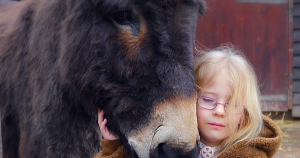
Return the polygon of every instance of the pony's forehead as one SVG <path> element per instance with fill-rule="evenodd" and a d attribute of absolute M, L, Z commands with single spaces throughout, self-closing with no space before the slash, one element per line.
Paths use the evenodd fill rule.
<path fill-rule="evenodd" d="M 139 10 L 139 12 L 145 12 L 148 14 L 160 14 L 166 16 L 170 16 L 171 14 L 170 13 L 176 12 L 177 8 L 181 6 L 187 6 L 190 8 L 185 8 L 184 11 L 189 12 L 193 12 L 193 9 L 189 9 L 192 8 L 198 8 L 198 15 L 203 15 L 203 13 L 206 7 L 205 6 L 205 2 L 202 0 L 94 0 L 93 2 L 95 7 L 99 11 L 105 15 L 106 14 L 110 14 L 117 11 L 126 10 Z"/>
<path fill-rule="evenodd" d="M 202 4 L 203 2 L 203 0 L 94 0 L 94 3 L 100 3 L 104 5 L 105 6 L 114 6 L 122 8 L 126 8 L 126 7 L 138 4 L 146 6 L 150 4 L 160 4 L 162 6 L 170 4 L 175 5 L 177 5 L 181 3 L 179 2 L 191 3 L 191 4 L 195 3 L 198 4 Z"/>

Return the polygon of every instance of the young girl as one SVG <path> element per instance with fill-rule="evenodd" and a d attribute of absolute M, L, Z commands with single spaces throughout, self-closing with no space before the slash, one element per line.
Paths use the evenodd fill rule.
<path fill-rule="evenodd" d="M 221 158 L 236 157 L 264 157 L 268 158 L 273 156 L 279 148 L 282 138 L 282 132 L 272 120 L 262 115 L 260 104 L 260 95 L 256 76 L 252 67 L 242 54 L 230 45 L 216 48 L 207 52 L 202 52 L 201 56 L 196 60 L 195 65 L 196 84 L 198 89 L 197 112 L 198 127 L 200 136 L 200 152 L 198 158 L 215 157 Z M 118 157 L 128 157 L 128 155 L 115 136 L 111 135 L 106 126 L 107 119 L 103 119 L 104 112 L 100 111 L 98 120 L 101 131 L 104 137 L 102 142 L 103 150 L 95 158 L 105 157 L 109 158 Z M 113 142 L 106 139 L 116 139 Z"/>

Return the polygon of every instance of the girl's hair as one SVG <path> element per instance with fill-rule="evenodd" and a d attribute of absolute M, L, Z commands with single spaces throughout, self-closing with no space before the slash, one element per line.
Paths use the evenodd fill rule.
<path fill-rule="evenodd" d="M 228 80 L 230 84 L 228 87 L 232 94 L 229 103 L 229 107 L 226 111 L 230 110 L 230 108 L 237 104 L 238 105 L 243 105 L 245 109 L 240 120 L 238 128 L 234 127 L 234 125 L 229 125 L 228 130 L 232 131 L 228 138 L 223 141 L 218 147 L 219 153 L 227 149 L 234 144 L 247 139 L 251 142 L 251 138 L 254 138 L 258 136 L 262 128 L 263 121 L 262 120 L 262 116 L 260 100 L 260 93 L 257 78 L 253 69 L 251 65 L 247 60 L 241 51 L 231 44 L 226 44 L 219 47 L 215 49 L 207 51 L 200 50 L 200 57 L 196 59 L 195 64 L 195 71 L 197 88 L 199 93 L 204 92 L 206 88 L 207 88 L 214 83 L 215 77 L 222 69 L 226 70 L 228 74 Z M 226 119 L 230 120 L 234 115 L 227 112 L 226 115 Z"/>

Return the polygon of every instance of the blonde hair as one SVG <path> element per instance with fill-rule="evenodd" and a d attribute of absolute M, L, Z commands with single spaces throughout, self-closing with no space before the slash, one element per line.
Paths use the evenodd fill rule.
<path fill-rule="evenodd" d="M 198 92 L 204 92 L 210 85 L 214 83 L 215 77 L 222 69 L 226 70 L 228 74 L 229 88 L 232 94 L 229 103 L 229 107 L 234 104 L 239 104 L 244 106 L 245 108 L 241 118 L 239 127 L 237 128 L 232 125 L 228 127 L 230 131 L 232 131 L 228 138 L 223 141 L 218 147 L 219 151 L 218 152 L 219 154 L 223 151 L 227 149 L 231 146 L 239 142 L 247 139 L 251 142 L 251 138 L 254 138 L 258 136 L 262 128 L 263 121 L 262 120 L 262 116 L 260 100 L 260 93 L 257 78 L 251 64 L 247 60 L 243 54 L 238 48 L 231 44 L 226 44 L 219 47 L 215 49 L 207 51 L 200 50 L 200 57 L 196 59 L 195 64 L 195 69 L 196 81 Z M 226 119 L 233 117 L 232 114 L 226 114 Z"/>

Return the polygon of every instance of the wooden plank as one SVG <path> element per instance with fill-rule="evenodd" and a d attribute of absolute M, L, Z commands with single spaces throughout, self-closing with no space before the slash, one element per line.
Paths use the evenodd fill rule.
<path fill-rule="evenodd" d="M 300 56 L 294 56 L 293 63 L 294 67 L 300 67 Z"/>
<path fill-rule="evenodd" d="M 294 17 L 293 21 L 294 25 L 294 29 L 300 29 L 300 17 Z"/>
<path fill-rule="evenodd" d="M 288 100 L 287 95 L 283 94 L 279 94 L 275 95 L 262 95 L 260 99 L 262 101 L 268 101 L 283 102 L 287 102 Z"/>
<path fill-rule="evenodd" d="M 293 103 L 294 105 L 299 104 L 300 106 L 300 93 L 293 93 Z"/>
<path fill-rule="evenodd" d="M 262 111 L 265 112 L 276 112 L 274 111 L 279 112 L 288 111 L 288 107 L 286 102 L 262 102 Z"/>
<path fill-rule="evenodd" d="M 289 37 L 288 48 L 288 109 L 292 109 L 293 104 L 292 103 L 292 98 L 293 96 L 291 95 L 293 90 L 292 84 L 293 82 L 292 74 L 293 68 L 293 45 L 294 41 L 293 36 L 294 27 L 293 12 L 293 0 L 289 0 L 289 4 L 288 8 L 289 12 L 288 14 L 289 18 L 289 23 L 288 25 L 289 29 L 288 33 L 289 32 L 288 39 Z"/>
<path fill-rule="evenodd" d="M 296 93 L 300 93 L 300 81 L 294 81 L 293 84 L 293 92 Z"/>
<path fill-rule="evenodd" d="M 293 71 L 293 79 L 295 80 L 299 80 L 300 78 L 300 68 L 294 68 Z"/>
<path fill-rule="evenodd" d="M 256 7 L 256 15 L 255 23 L 256 21 L 255 34 L 256 38 L 255 43 L 255 54 L 256 52 L 254 67 L 258 70 L 259 78 L 261 79 L 260 83 L 262 84 L 260 88 L 264 95 L 281 94 L 287 94 L 288 88 L 288 64 L 289 58 L 288 54 L 289 48 L 289 31 L 288 10 L 288 6 L 275 5 L 257 4 Z M 281 42 L 277 40 L 277 39 L 281 39 Z M 275 77 L 280 76 L 282 77 Z"/>
<path fill-rule="evenodd" d="M 294 30 L 294 42 L 300 42 L 300 30 Z"/>
<path fill-rule="evenodd" d="M 296 4 L 298 5 L 294 5 L 294 10 L 293 8 L 294 12 L 294 16 L 300 16 L 300 4 Z"/>
<path fill-rule="evenodd" d="M 300 54 L 300 43 L 294 43 L 293 46 L 293 54 Z"/>
<path fill-rule="evenodd" d="M 300 117 L 300 105 L 294 105 L 292 109 L 292 117 Z"/>

